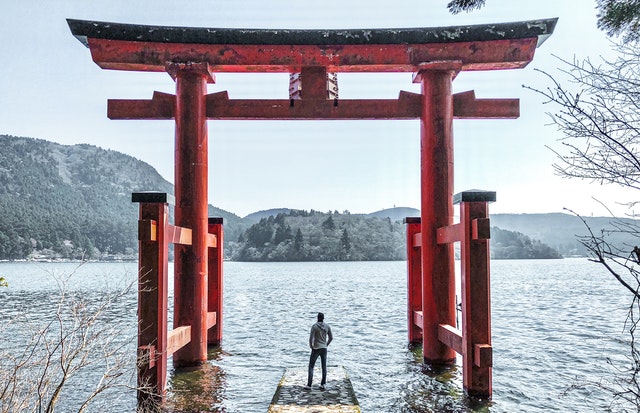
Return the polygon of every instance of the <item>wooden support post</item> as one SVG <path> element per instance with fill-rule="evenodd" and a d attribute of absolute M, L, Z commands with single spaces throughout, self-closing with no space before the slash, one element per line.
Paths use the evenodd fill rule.
<path fill-rule="evenodd" d="M 421 227 L 423 342 L 423 352 L 424 362 L 434 365 L 446 365 L 455 362 L 455 352 L 438 339 L 439 324 L 455 325 L 455 274 L 453 244 L 438 244 L 436 237 L 437 228 L 453 224 L 453 108 L 452 85 L 453 76 L 462 68 L 460 62 L 437 62 L 421 65 L 421 69 L 416 75 L 414 81 L 421 83 L 422 107 L 420 126 L 421 134 Z"/>
<path fill-rule="evenodd" d="M 168 209 L 168 195 L 163 193 L 133 193 L 131 201 L 140 203 L 139 224 L 138 308 L 138 388 L 137 397 L 139 406 L 146 406 L 162 398 L 165 391 L 167 372 L 168 276 L 168 243 L 166 237 L 169 216 Z"/>
<path fill-rule="evenodd" d="M 290 74 L 289 91 L 290 103 L 292 106 L 294 101 L 298 101 L 302 99 L 309 101 L 310 100 L 320 101 L 327 100 L 333 100 L 338 98 L 338 94 L 337 73 L 327 73 L 327 68 L 322 66 L 309 66 L 301 68 L 301 72 Z M 317 110 L 319 102 L 313 107 Z"/>
<path fill-rule="evenodd" d="M 416 235 L 420 233 L 420 217 L 407 217 L 404 221 L 406 225 L 407 251 L 407 279 L 408 297 L 407 301 L 408 329 L 408 337 L 410 346 L 422 343 L 422 335 L 421 326 L 415 325 L 415 311 L 422 311 L 422 278 L 420 245 L 416 245 Z"/>
<path fill-rule="evenodd" d="M 491 336 L 490 271 L 488 203 L 496 200 L 495 192 L 471 191 L 456 195 L 455 202 L 460 204 L 460 221 L 466 226 L 461 242 L 461 260 L 462 320 L 463 387 L 470 396 L 492 398 L 492 359 Z"/>
<path fill-rule="evenodd" d="M 206 362 L 207 358 L 207 271 L 208 203 L 208 144 L 205 97 L 207 92 L 206 83 L 214 81 L 207 64 L 195 63 L 168 63 L 166 69 L 176 80 L 176 95 L 175 114 L 176 128 L 175 151 L 175 190 L 176 196 L 175 225 L 192 229 L 192 247 L 180 245 L 175 246 L 174 275 L 174 328 L 191 325 L 191 341 L 173 355 L 173 362 L 176 367 L 195 365 Z"/>
<path fill-rule="evenodd" d="M 223 259 L 223 218 L 209 218 L 208 225 L 208 233 L 215 235 L 216 243 L 215 248 L 210 248 L 208 256 L 208 313 L 215 313 L 215 325 L 208 330 L 208 344 L 213 345 L 220 345 L 223 334 Z"/>

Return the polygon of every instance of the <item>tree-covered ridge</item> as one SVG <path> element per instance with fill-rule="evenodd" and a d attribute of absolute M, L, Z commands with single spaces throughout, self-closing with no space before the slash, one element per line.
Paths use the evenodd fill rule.
<path fill-rule="evenodd" d="M 558 259 L 563 257 L 557 250 L 538 240 L 534 240 L 527 236 L 519 232 L 504 230 L 497 227 L 491 227 L 491 259 Z"/>
<path fill-rule="evenodd" d="M 109 259 L 115 257 L 135 259 L 137 254 L 137 233 L 138 205 L 131 202 L 131 193 L 139 191 L 159 191 L 173 194 L 173 186 L 165 180 L 149 165 L 128 155 L 84 144 L 68 146 L 37 139 L 0 135 L 0 260 L 51 258 L 80 258 Z M 257 212 L 244 219 L 209 205 L 209 216 L 223 216 L 225 236 L 225 258 L 246 261 L 270 261 L 403 260 L 406 256 L 405 226 L 399 216 L 419 215 L 419 211 L 408 208 L 394 208 L 365 215 L 335 212 L 301 211 L 284 209 Z M 494 230 L 491 246 L 495 258 L 539 258 L 553 255 L 538 242 L 529 240 L 521 234 L 506 240 L 501 232 Z M 528 227 L 516 228 L 517 221 L 500 227 L 517 230 L 548 242 L 549 234 L 540 231 L 544 226 L 541 222 L 553 223 L 552 229 L 573 239 L 575 232 L 568 231 L 567 217 L 541 216 L 535 224 L 536 232 Z M 513 216 L 520 221 L 531 222 L 534 216 Z M 553 241 L 555 248 L 564 244 L 559 241 Z"/>
<path fill-rule="evenodd" d="M 392 222 L 389 218 L 368 217 L 364 215 L 334 212 L 302 211 L 292 210 L 288 213 L 281 213 L 264 218 L 247 229 L 230 248 L 232 252 L 231 259 L 239 261 L 315 261 L 402 260 L 406 259 L 406 227 L 401 221 Z M 492 227 L 491 249 L 492 259 L 539 259 L 562 258 L 559 252 L 551 247 L 537 240 L 533 240 L 524 234 Z"/>
<path fill-rule="evenodd" d="M 135 258 L 138 246 L 137 235 L 138 205 L 131 202 L 131 192 L 156 191 L 174 194 L 173 185 L 167 181 L 151 166 L 137 159 L 119 152 L 84 144 L 68 146 L 38 139 L 0 135 L 0 247 L 0 260 L 36 258 L 85 258 L 104 259 L 116 257 Z M 248 226 L 240 217 L 209 205 L 209 216 L 224 217 L 226 235 L 233 239 Z"/>
<path fill-rule="evenodd" d="M 238 239 L 232 248 L 232 259 L 240 261 L 351 261 L 368 260 L 372 261 L 389 260 L 402 260 L 406 258 L 405 229 L 401 221 L 393 222 L 389 219 L 370 218 L 357 214 L 333 212 L 324 213 L 312 210 L 308 211 L 291 210 L 288 214 L 282 213 L 262 219 L 247 229 Z"/>
<path fill-rule="evenodd" d="M 130 156 L 89 145 L 65 146 L 41 140 L 0 135 L 0 145 L 4 148 L 0 152 L 0 259 L 21 259 L 33 254 L 70 258 L 87 258 L 98 257 L 104 254 L 132 254 L 137 247 L 136 232 L 137 208 L 130 200 L 131 191 L 152 190 L 172 192 L 172 187 L 150 166 Z"/>

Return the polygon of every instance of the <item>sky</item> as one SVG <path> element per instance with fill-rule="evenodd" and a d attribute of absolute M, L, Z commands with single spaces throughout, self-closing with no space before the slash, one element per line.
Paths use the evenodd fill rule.
<path fill-rule="evenodd" d="M 175 84 L 167 73 L 104 71 L 92 62 L 89 50 L 70 34 L 66 18 L 138 24 L 230 28 L 293 28 L 308 29 L 433 27 L 508 22 L 560 17 L 554 34 L 537 49 L 534 61 L 522 70 L 460 73 L 453 83 L 454 92 L 475 90 L 477 98 L 520 98 L 521 116 L 518 120 L 454 120 L 455 192 L 476 189 L 497 191 L 497 202 L 490 205 L 490 213 L 533 213 L 562 212 L 565 207 L 583 215 L 607 215 L 603 202 L 618 215 L 632 212 L 615 203 L 630 201 L 628 193 L 617 188 L 562 178 L 553 173 L 554 154 L 550 148 L 561 149 L 560 136 L 546 114 L 554 108 L 544 104 L 543 97 L 523 87 L 546 88 L 550 82 L 536 68 L 561 77 L 559 59 L 612 57 L 611 40 L 596 27 L 595 0 L 544 0 L 532 1 L 488 0 L 485 9 L 451 16 L 446 9 L 447 0 L 354 0 L 311 2 L 284 0 L 90 0 L 0 0 L 0 134 L 39 138 L 67 145 L 86 143 L 129 154 L 153 166 L 166 179 L 173 183 L 174 121 L 145 120 L 109 120 L 106 115 L 107 99 L 150 99 L 154 90 L 175 94 Z M 420 208 L 419 121 L 209 121 L 209 203 L 240 216 L 263 209 L 280 208 L 366 213 L 396 206 Z M 288 99 L 288 74 L 219 74 L 208 88 L 209 93 L 227 90 L 231 98 Z M 419 85 L 412 83 L 411 74 L 349 74 L 338 74 L 340 98 L 397 98 L 400 90 L 419 93 Z"/>

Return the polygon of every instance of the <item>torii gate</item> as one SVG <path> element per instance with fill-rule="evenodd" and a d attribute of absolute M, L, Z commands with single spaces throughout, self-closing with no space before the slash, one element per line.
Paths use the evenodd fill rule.
<path fill-rule="evenodd" d="M 221 340 L 221 284 L 216 292 L 217 310 L 212 312 L 206 307 L 212 293 L 207 291 L 208 249 L 217 243 L 210 238 L 207 217 L 207 120 L 298 119 L 420 119 L 421 150 L 421 217 L 409 229 L 409 290 L 409 337 L 412 342 L 422 341 L 424 362 L 437 365 L 453 362 L 456 350 L 463 352 L 464 367 L 464 386 L 469 395 L 491 397 L 491 364 L 490 319 L 484 320 L 482 335 L 486 341 L 478 344 L 454 331 L 456 309 L 453 240 L 469 246 L 472 239 L 487 239 L 486 202 L 495 199 L 495 194 L 462 193 L 458 201 L 469 204 L 461 209 L 470 225 L 453 225 L 453 119 L 502 119 L 519 117 L 519 99 L 476 99 L 473 92 L 452 94 L 452 83 L 458 72 L 523 68 L 533 59 L 535 50 L 552 32 L 558 19 L 442 28 L 331 30 L 254 30 L 148 26 L 76 20 L 67 20 L 72 32 L 91 52 L 94 62 L 104 69 L 167 72 L 176 80 L 176 95 L 154 92 L 151 100 L 108 100 L 108 116 L 112 119 L 175 119 L 175 219 L 176 227 L 166 224 L 166 196 L 154 201 L 164 203 L 165 209 L 150 224 L 177 232 L 191 231 L 191 248 L 177 247 L 175 257 L 175 331 L 151 336 L 140 329 L 139 346 L 150 358 L 142 373 L 155 378 L 155 391 L 162 396 L 165 388 L 167 354 L 181 347 L 173 356 L 175 366 L 207 362 L 207 330 L 215 325 L 214 344 Z M 207 83 L 213 83 L 215 72 L 290 72 L 290 100 L 231 100 L 225 92 L 207 94 Z M 401 91 L 398 99 L 338 100 L 336 77 L 337 72 L 411 72 L 421 87 L 420 95 Z M 480 303 L 485 318 L 490 316 L 487 260 L 484 270 L 485 303 Z M 140 311 L 140 325 L 156 324 Z M 463 300 L 463 320 L 474 309 Z M 158 311 L 166 313 L 166 300 L 158 299 Z M 141 216 L 147 202 L 155 202 L 142 195 Z M 167 334 L 171 335 L 172 351 L 166 348 Z M 169 242 L 182 242 L 175 233 Z M 142 237 L 140 263 L 144 262 Z M 166 323 L 166 316 L 158 315 L 157 319 Z"/>

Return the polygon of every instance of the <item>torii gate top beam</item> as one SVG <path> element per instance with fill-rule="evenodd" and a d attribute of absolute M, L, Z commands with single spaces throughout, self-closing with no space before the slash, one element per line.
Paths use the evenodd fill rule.
<path fill-rule="evenodd" d="M 67 19 L 74 36 L 90 49 L 94 61 L 103 69 L 164 72 L 167 62 L 205 62 L 215 72 L 299 72 L 302 67 L 323 66 L 330 72 L 416 72 L 422 63 L 437 61 L 458 61 L 462 63 L 462 70 L 487 70 L 521 68 L 527 65 L 533 58 L 535 49 L 553 32 L 557 19 L 549 19 L 510 23 L 430 28 L 326 30 L 226 29 L 136 25 Z"/>

